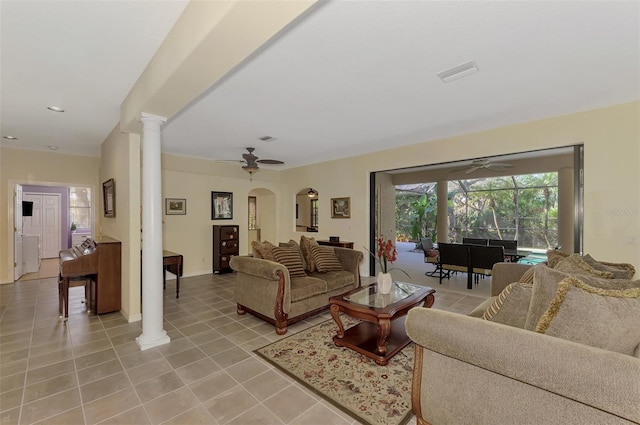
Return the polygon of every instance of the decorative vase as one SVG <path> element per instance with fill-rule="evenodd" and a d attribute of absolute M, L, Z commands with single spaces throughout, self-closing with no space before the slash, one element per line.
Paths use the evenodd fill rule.
<path fill-rule="evenodd" d="M 391 290 L 393 283 L 393 281 L 390 273 L 386 273 L 380 272 L 379 273 L 377 277 L 378 288 L 381 294 L 389 294 Z"/>

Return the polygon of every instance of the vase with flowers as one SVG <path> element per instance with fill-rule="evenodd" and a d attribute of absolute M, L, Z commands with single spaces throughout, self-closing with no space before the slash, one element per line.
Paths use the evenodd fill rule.
<path fill-rule="evenodd" d="M 387 239 L 386 243 L 383 238 L 377 238 L 377 252 L 375 254 L 367 249 L 371 256 L 376 259 L 380 267 L 380 271 L 377 278 L 378 286 L 379 291 L 383 294 L 389 294 L 393 285 L 393 280 L 390 273 L 391 270 L 399 270 L 409 277 L 410 277 L 405 271 L 395 268 L 390 268 L 387 266 L 397 260 L 397 251 L 392 241 Z"/>

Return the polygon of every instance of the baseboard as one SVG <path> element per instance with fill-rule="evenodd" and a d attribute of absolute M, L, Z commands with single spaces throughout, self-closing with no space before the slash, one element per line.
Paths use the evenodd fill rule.
<path fill-rule="evenodd" d="M 138 313 L 128 316 L 124 313 L 123 314 L 129 323 L 140 321 L 142 320 L 142 316 L 141 313 Z"/>

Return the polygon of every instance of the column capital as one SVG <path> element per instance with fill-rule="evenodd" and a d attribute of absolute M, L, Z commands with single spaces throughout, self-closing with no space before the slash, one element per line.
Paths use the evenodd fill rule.
<path fill-rule="evenodd" d="M 166 122 L 168 118 L 148 113 L 142 112 L 140 115 L 140 121 L 143 122 L 156 122 L 160 124 L 160 125 Z"/>

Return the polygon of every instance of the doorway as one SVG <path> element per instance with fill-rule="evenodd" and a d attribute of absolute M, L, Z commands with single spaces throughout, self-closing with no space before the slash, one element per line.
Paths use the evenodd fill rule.
<path fill-rule="evenodd" d="M 23 201 L 33 202 L 32 216 L 24 217 L 23 226 L 23 236 L 37 236 L 39 241 L 39 253 L 40 259 L 53 258 L 57 258 L 61 247 L 61 198 L 60 194 L 53 194 L 35 193 L 23 191 Z"/>
<path fill-rule="evenodd" d="M 564 227 L 567 250 L 574 252 L 582 252 L 583 212 L 583 190 L 582 186 L 583 164 L 583 144 L 555 148 L 446 163 L 374 172 L 370 173 L 370 249 L 374 249 L 377 237 L 396 240 L 396 208 L 389 208 L 390 204 L 395 206 L 395 186 L 429 182 L 443 183 L 446 189 L 448 182 L 474 178 L 484 178 L 502 176 L 514 176 L 555 171 L 563 173 L 565 182 L 564 191 L 573 195 L 565 196 L 570 205 L 565 205 L 564 211 L 569 215 L 564 222 L 570 225 Z M 438 240 L 448 237 L 448 201 L 438 203 L 438 215 L 446 218 L 437 222 Z M 370 273 L 375 276 L 375 262 L 370 262 Z M 494 170 L 484 165 L 491 163 L 495 164 Z M 443 191 L 443 199 L 447 199 L 447 191 Z"/>

